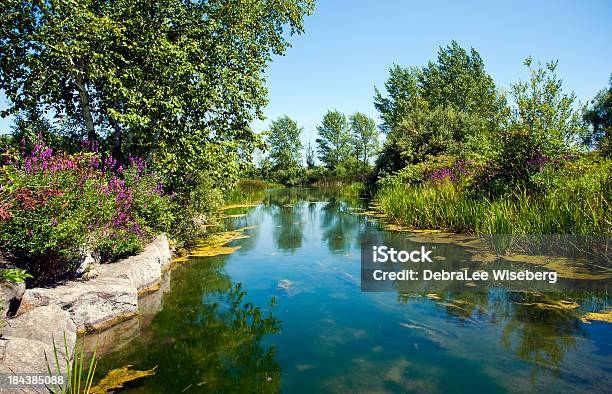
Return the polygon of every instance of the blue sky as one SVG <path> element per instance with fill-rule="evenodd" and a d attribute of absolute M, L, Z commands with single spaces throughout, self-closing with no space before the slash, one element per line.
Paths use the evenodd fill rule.
<path fill-rule="evenodd" d="M 456 39 L 464 48 L 473 47 L 479 51 L 489 72 L 500 87 L 508 90 L 511 83 L 528 76 L 522 60 L 529 55 L 542 62 L 559 59 L 558 73 L 567 89 L 576 93 L 578 100 L 587 101 L 607 85 L 612 69 L 612 1 L 462 1 L 410 1 L 320 0 L 314 14 L 305 20 L 305 35 L 291 37 L 292 46 L 283 57 L 275 58 L 267 73 L 270 103 L 265 112 L 268 119 L 263 122 L 254 122 L 253 127 L 258 131 L 266 128 L 270 120 L 285 114 L 295 119 L 305 130 L 308 139 L 315 141 L 316 128 L 327 109 L 337 109 L 348 114 L 359 110 L 379 120 L 373 105 L 374 86 L 383 87 L 390 66 L 395 63 L 402 66 L 423 65 L 435 58 L 438 47 Z"/>
<path fill-rule="evenodd" d="M 543 62 L 553 59 L 559 59 L 558 75 L 563 78 L 565 88 L 576 93 L 579 100 L 586 101 L 607 85 L 612 68 L 612 1 L 606 1 L 463 1 L 411 1 L 319 0 L 314 14 L 306 18 L 304 35 L 291 37 L 292 46 L 283 57 L 275 57 L 266 75 L 270 102 L 265 111 L 266 121 L 252 123 L 257 132 L 266 129 L 270 120 L 285 114 L 295 119 L 305 130 L 305 138 L 314 141 L 317 126 L 327 109 L 337 109 L 348 114 L 359 110 L 379 120 L 372 101 L 375 86 L 382 87 L 387 77 L 388 68 L 395 63 L 403 66 L 422 65 L 435 58 L 438 47 L 456 39 L 463 47 L 475 47 L 484 59 L 486 68 L 500 87 L 508 90 L 511 83 L 528 76 L 521 61 L 528 55 Z M 7 131 L 8 119 L 0 119 L 0 131 Z"/>

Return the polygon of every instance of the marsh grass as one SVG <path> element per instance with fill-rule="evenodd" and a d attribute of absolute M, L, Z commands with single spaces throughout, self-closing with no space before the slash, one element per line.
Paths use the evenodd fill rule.
<path fill-rule="evenodd" d="M 402 225 L 417 229 L 438 229 L 463 233 L 488 234 L 612 234 L 611 212 L 609 203 L 604 192 L 600 190 L 587 190 L 575 189 L 571 191 L 560 189 L 541 194 L 530 194 L 523 190 L 519 190 L 510 195 L 495 199 L 471 195 L 460 186 L 449 181 L 433 185 L 429 184 L 411 185 L 395 184 L 383 188 L 376 194 L 376 199 L 382 211 L 392 220 Z"/>
<path fill-rule="evenodd" d="M 345 185 L 340 188 L 340 196 L 346 198 L 352 199 L 356 199 L 361 198 L 363 194 L 365 189 L 365 185 L 360 182 L 355 182 L 348 185 Z"/>

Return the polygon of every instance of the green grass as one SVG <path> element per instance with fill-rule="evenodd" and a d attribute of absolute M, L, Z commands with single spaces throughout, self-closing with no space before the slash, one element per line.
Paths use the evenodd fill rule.
<path fill-rule="evenodd" d="M 51 393 L 58 394 L 86 394 L 90 392 L 97 364 L 96 354 L 97 346 L 92 355 L 87 369 L 84 369 L 85 354 L 83 349 L 79 349 L 77 340 L 73 352 L 72 359 L 69 355 L 68 345 L 65 333 L 64 334 L 64 348 L 59 350 L 53 338 L 53 356 L 54 366 L 47 355 L 45 355 L 49 377 L 51 378 L 62 370 L 66 375 L 66 380 L 61 384 L 54 384 L 48 388 Z"/>
<path fill-rule="evenodd" d="M 438 229 L 461 233 L 488 234 L 612 234 L 611 210 L 605 194 L 601 191 L 588 191 L 560 189 L 549 192 L 544 195 L 529 195 L 525 192 L 517 192 L 510 196 L 493 200 L 483 197 L 471 196 L 459 187 L 448 182 L 441 185 L 418 185 L 412 186 L 397 184 L 382 188 L 376 195 L 377 202 L 390 219 L 410 228 L 421 229 Z"/>
<path fill-rule="evenodd" d="M 340 189 L 340 193 L 341 197 L 352 199 L 356 199 L 362 196 L 365 187 L 363 183 L 359 182 L 355 182 L 348 185 L 342 186 Z"/>

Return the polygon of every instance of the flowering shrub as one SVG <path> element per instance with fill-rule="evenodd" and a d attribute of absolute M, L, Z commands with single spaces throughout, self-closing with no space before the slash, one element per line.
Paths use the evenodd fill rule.
<path fill-rule="evenodd" d="M 36 144 L 31 153 L 26 153 L 24 148 L 19 154 L 3 154 L 4 164 L 0 171 L 0 247 L 4 255 L 15 265 L 27 269 L 39 283 L 52 280 L 77 268 L 80 259 L 88 252 L 96 253 L 104 260 L 111 260 L 140 250 L 145 242 L 158 233 L 167 231 L 172 219 L 172 198 L 164 193 L 160 177 L 153 173 L 147 173 L 143 160 L 132 158 L 125 167 L 110 156 L 105 157 L 97 151 L 97 146 L 89 144 L 90 150 L 71 155 L 56 152 L 43 144 Z"/>

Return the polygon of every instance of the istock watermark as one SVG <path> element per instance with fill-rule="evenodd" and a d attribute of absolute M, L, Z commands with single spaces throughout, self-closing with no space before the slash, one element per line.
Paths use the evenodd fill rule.
<path fill-rule="evenodd" d="M 576 281 L 581 278 L 608 278 L 612 265 L 610 261 L 610 236 L 595 237 L 567 235 L 495 236 L 460 238 L 451 236 L 431 238 L 433 242 L 422 242 L 428 238 L 399 234 L 374 235 L 363 239 L 361 245 L 361 290 L 367 292 L 382 291 L 432 293 L 443 291 L 485 291 L 490 288 L 501 288 L 508 290 L 558 291 L 582 286 L 585 290 L 608 290 L 611 280 L 591 281 Z M 589 272 L 585 272 L 584 260 L 591 262 Z"/>
<path fill-rule="evenodd" d="M 420 250 L 407 251 L 403 250 L 396 250 L 392 247 L 382 246 L 372 246 L 373 252 L 372 256 L 373 262 L 377 262 L 384 263 L 388 261 L 404 263 L 409 261 L 414 262 L 433 262 L 430 257 L 432 250 L 426 250 L 425 246 L 421 246 Z"/>

